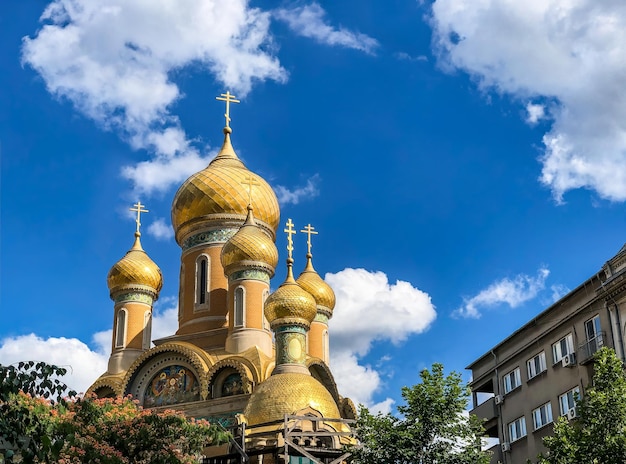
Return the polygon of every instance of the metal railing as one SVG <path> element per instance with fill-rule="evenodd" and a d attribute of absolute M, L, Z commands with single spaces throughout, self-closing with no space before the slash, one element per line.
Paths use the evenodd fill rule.
<path fill-rule="evenodd" d="M 598 351 L 605 345 L 606 339 L 606 333 L 603 331 L 598 333 L 592 338 L 583 343 L 579 347 L 579 357 L 580 363 L 584 363 L 589 361 L 594 355 Z"/>

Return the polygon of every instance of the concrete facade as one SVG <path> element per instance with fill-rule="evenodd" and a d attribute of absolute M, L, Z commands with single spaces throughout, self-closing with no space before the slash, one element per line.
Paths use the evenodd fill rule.
<path fill-rule="evenodd" d="M 472 371 L 472 396 L 474 408 L 471 412 L 484 419 L 487 436 L 499 439 L 499 444 L 493 447 L 492 463 L 525 464 L 529 458 L 534 463 L 538 454 L 545 451 L 541 438 L 552 433 L 553 421 L 563 414 L 575 421 L 574 397 L 579 394 L 582 398 L 593 377 L 593 354 L 603 346 L 614 348 L 621 360 L 626 361 L 624 345 L 626 317 L 626 244 L 598 272 L 501 342 L 467 367 Z"/>

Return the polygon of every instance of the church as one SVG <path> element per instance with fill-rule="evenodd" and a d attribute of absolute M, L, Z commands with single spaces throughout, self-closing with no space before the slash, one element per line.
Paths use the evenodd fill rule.
<path fill-rule="evenodd" d="M 275 192 L 263 178 L 248 169 L 238 157 L 231 143 L 230 103 L 240 103 L 229 91 L 216 98 L 226 103 L 224 141 L 217 155 L 206 168 L 192 175 L 180 186 L 172 201 L 171 218 L 176 240 L 181 249 L 179 284 L 178 328 L 174 334 L 157 340 L 151 340 L 152 311 L 163 283 L 163 277 L 158 266 L 143 249 L 140 240 L 140 216 L 146 211 L 139 201 L 131 210 L 137 214 L 134 243 L 125 256 L 112 266 L 107 281 L 113 305 L 113 326 L 111 352 L 107 370 L 87 390 L 99 397 L 130 395 L 146 408 L 168 407 L 182 411 L 189 416 L 208 419 L 234 431 L 235 439 L 227 446 L 207 448 L 205 462 L 218 463 L 242 462 L 275 463 L 342 463 L 349 457 L 341 448 L 355 441 L 350 425 L 357 415 L 352 400 L 340 396 L 329 365 L 329 324 L 335 305 L 335 294 L 314 269 L 311 248 L 315 228 L 307 224 L 299 232 L 308 234 L 306 264 L 299 273 L 294 267 L 292 236 L 298 231 L 290 219 L 281 228 L 280 209 Z M 279 254 L 275 242 L 278 230 L 287 234 L 286 279 L 274 292 L 270 292 L 270 281 L 279 263 Z"/>

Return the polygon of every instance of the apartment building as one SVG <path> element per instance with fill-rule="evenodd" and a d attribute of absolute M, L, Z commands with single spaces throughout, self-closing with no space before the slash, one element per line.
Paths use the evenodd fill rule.
<path fill-rule="evenodd" d="M 499 444 L 493 447 L 492 463 L 525 464 L 529 458 L 534 463 L 538 454 L 545 451 L 542 441 L 543 437 L 552 433 L 553 423 L 558 416 L 565 416 L 570 420 L 576 420 L 575 398 L 584 396 L 593 376 L 593 354 L 603 346 L 610 346 L 625 362 L 626 294 L 626 243 L 615 256 L 605 263 L 599 271 L 487 352 L 467 367 L 472 371 L 472 397 L 474 406 L 473 413 L 484 419 L 488 437 L 499 438 Z"/>

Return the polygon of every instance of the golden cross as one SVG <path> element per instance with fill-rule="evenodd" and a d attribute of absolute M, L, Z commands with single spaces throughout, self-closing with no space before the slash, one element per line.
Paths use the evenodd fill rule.
<path fill-rule="evenodd" d="M 256 180 L 250 176 L 246 176 L 244 180 L 245 181 L 240 182 L 244 185 L 248 185 L 249 201 L 248 203 L 251 207 L 252 203 L 252 187 L 260 185 L 260 183 Z"/>
<path fill-rule="evenodd" d="M 142 205 L 139 200 L 137 203 L 133 205 L 133 207 L 129 209 L 129 210 L 137 213 L 137 217 L 135 221 L 136 223 L 136 232 L 139 233 L 140 231 L 140 217 L 141 213 L 145 213 L 150 212 L 146 209 L 144 209 L 145 205 Z"/>
<path fill-rule="evenodd" d="M 226 103 L 226 113 L 224 114 L 226 121 L 226 127 L 230 127 L 229 124 L 231 120 L 230 116 L 230 103 L 240 103 L 240 101 L 236 99 L 237 98 L 228 91 L 224 94 L 221 94 L 220 97 L 216 97 L 216 100 L 225 101 Z"/>
<path fill-rule="evenodd" d="M 304 229 L 299 232 L 306 233 L 308 237 L 307 240 L 307 245 L 308 249 L 307 254 L 310 255 L 312 246 L 311 239 L 311 235 L 316 235 L 319 233 L 316 231 L 314 231 L 314 227 L 311 226 L 311 224 L 306 225 Z"/>
<path fill-rule="evenodd" d="M 289 218 L 286 224 L 287 228 L 283 230 L 287 235 L 288 244 L 287 246 L 288 254 L 288 258 L 292 260 L 293 245 L 293 241 L 292 236 L 297 233 L 296 232 L 293 228 L 294 225 L 291 219 L 292 218 Z"/>

